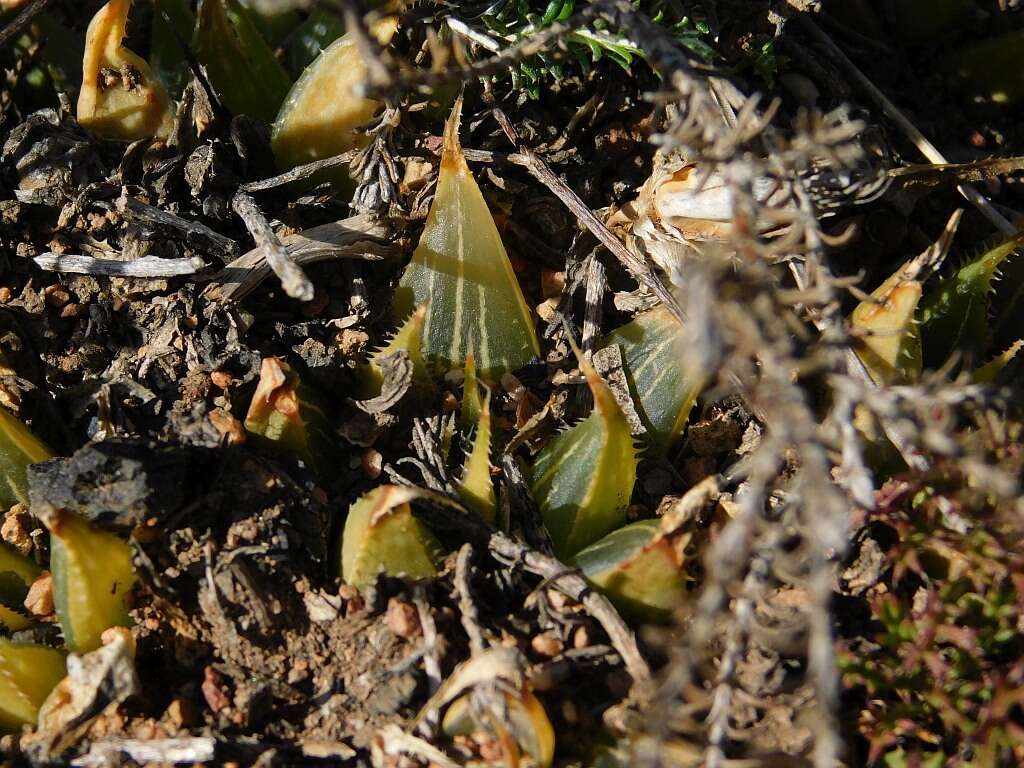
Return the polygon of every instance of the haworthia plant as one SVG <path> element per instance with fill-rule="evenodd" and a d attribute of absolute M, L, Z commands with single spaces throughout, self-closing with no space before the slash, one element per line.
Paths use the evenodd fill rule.
<path fill-rule="evenodd" d="M 126 601 L 135 582 L 130 545 L 116 535 L 99 529 L 88 521 L 71 513 L 58 511 L 45 521 L 50 530 L 51 562 L 55 609 L 68 649 L 77 652 L 87 652 L 101 646 L 101 634 L 112 626 L 129 626 L 131 622 Z"/>
<path fill-rule="evenodd" d="M 297 165 L 333 156 L 366 144 L 367 138 L 354 130 L 369 121 L 381 105 L 379 101 L 358 95 L 354 90 L 367 80 L 367 69 L 355 40 L 349 35 L 345 35 L 324 50 L 303 73 L 288 93 L 274 123 L 272 137 L 273 154 L 280 169 L 287 170 Z M 397 28 L 397 20 L 390 18 L 378 23 L 372 30 L 381 44 L 387 44 Z"/>
<path fill-rule="evenodd" d="M 469 429 L 478 422 L 483 409 L 483 403 L 480 393 L 480 389 L 476 371 L 475 358 L 473 354 L 468 354 L 465 362 L 462 399 L 460 407 L 460 424 L 463 429 Z"/>
<path fill-rule="evenodd" d="M 428 578 L 436 574 L 438 565 L 444 556 L 443 548 L 430 530 L 411 513 L 410 501 L 430 495 L 420 489 L 388 485 L 371 490 L 350 506 L 343 533 L 341 551 L 341 575 L 345 581 L 358 587 L 373 583 L 381 571 L 393 576 L 404 576 L 415 579 Z"/>
<path fill-rule="evenodd" d="M 698 377 L 684 369 L 680 345 L 680 327 L 678 322 L 662 304 L 655 308 L 637 315 L 632 321 L 612 331 L 604 340 L 602 346 L 618 345 L 621 351 L 626 374 L 636 407 L 655 448 L 663 452 L 681 433 L 701 387 Z"/>
<path fill-rule="evenodd" d="M 173 121 L 168 93 L 154 75 L 147 62 L 122 45 L 133 0 L 111 0 L 94 15 L 87 30 L 82 83 L 77 106 L 77 118 L 82 125 L 107 138 L 130 141 L 155 136 L 169 136 Z"/>
<path fill-rule="evenodd" d="M 619 528 L 575 555 L 575 562 L 586 578 L 609 597 L 619 610 L 629 617 L 646 620 L 664 620 L 670 617 L 672 611 L 681 605 L 684 598 L 685 578 L 680 543 L 660 534 L 658 520 L 643 520 Z"/>
<path fill-rule="evenodd" d="M 344 25 L 338 15 L 324 8 L 314 7 L 307 18 L 295 29 L 286 42 L 286 53 L 288 66 L 291 72 L 299 75 L 332 43 L 344 34 Z"/>
<path fill-rule="evenodd" d="M 516 749 L 526 753 L 537 768 L 547 768 L 552 764 L 556 742 L 554 731 L 543 705 L 530 690 L 511 690 L 502 688 L 501 693 L 504 700 L 503 717 L 499 717 L 487 710 L 480 714 L 474 713 L 470 695 L 465 695 L 453 701 L 447 710 L 442 723 L 442 729 L 448 737 L 471 736 L 475 733 L 493 733 L 497 730 L 498 742 L 506 749 Z M 512 765 L 518 764 L 518 755 L 505 755 L 512 758 Z"/>
<path fill-rule="evenodd" d="M 458 486 L 458 494 L 467 507 L 481 515 L 487 522 L 494 523 L 497 512 L 497 502 L 490 471 L 491 416 L 489 406 L 490 398 L 488 394 L 484 399 L 477 421 L 471 448 L 465 460 L 462 474 Z"/>
<path fill-rule="evenodd" d="M 635 482 L 638 459 L 628 421 L 617 404 L 614 395 L 590 364 L 581 358 L 580 365 L 594 398 L 594 409 L 586 419 L 552 439 L 538 455 L 531 472 L 530 483 L 557 553 L 564 561 L 625 522 L 627 509 Z"/>
<path fill-rule="evenodd" d="M 916 317 L 916 313 L 922 292 L 921 283 L 915 279 L 907 279 L 903 266 L 856 307 L 851 316 L 851 326 L 859 335 L 855 350 L 873 380 L 879 384 L 909 383 L 915 381 L 920 375 L 922 367 L 921 339 Z"/>
<path fill-rule="evenodd" d="M 327 470 L 332 452 L 331 429 L 322 398 L 301 382 L 298 376 L 286 362 L 274 357 L 267 357 L 262 360 L 260 379 L 247 413 L 244 426 L 247 432 L 263 440 L 266 446 L 279 453 L 292 456 L 304 462 L 313 472 L 321 474 Z"/>
<path fill-rule="evenodd" d="M 53 454 L 45 444 L 41 441 L 20 421 L 5 410 L 0 407 L 0 503 L 6 508 L 17 502 L 28 503 L 28 489 L 26 475 L 26 466 L 52 458 Z"/>
<path fill-rule="evenodd" d="M 9 633 L 23 629 L 31 624 L 31 620 L 24 611 L 24 601 L 31 583 L 41 574 L 41 569 L 31 560 L 19 554 L 5 544 L 0 544 L 0 623 Z"/>
<path fill-rule="evenodd" d="M 201 0 L 193 43 L 196 55 L 205 68 L 211 84 L 227 108 L 235 114 L 243 114 L 269 123 L 273 121 L 291 86 L 290 77 L 258 30 L 246 9 L 236 0 Z"/>
<path fill-rule="evenodd" d="M 458 138 L 461 100 L 454 107 L 445 129 L 443 151 L 437 189 L 421 238 L 412 259 L 401 278 L 395 298 L 396 311 L 405 314 L 418 306 L 429 305 L 424 327 L 423 350 L 428 359 L 447 369 L 461 368 L 468 354 L 473 354 L 481 376 L 488 378 L 522 367 L 541 352 L 531 315 L 489 210 L 467 164 Z"/>
<path fill-rule="evenodd" d="M 40 645 L 15 643 L 5 638 L 0 638 L 0 732 L 16 732 L 24 725 L 35 725 L 40 707 L 50 693 L 66 675 L 65 655 L 58 650 Z"/>
<path fill-rule="evenodd" d="M 932 367 L 941 366 L 953 351 L 959 350 L 971 356 L 976 364 L 984 359 L 991 340 L 989 296 L 1000 265 L 1020 248 L 1024 240 L 1023 235 L 1006 241 L 986 250 L 941 281 L 921 302 L 919 316 L 925 352 L 925 361 Z"/>
<path fill-rule="evenodd" d="M 976 369 L 972 374 L 971 378 L 975 383 L 990 384 L 995 383 L 1000 374 L 1006 366 L 1024 351 L 1024 339 L 1019 339 L 998 355 L 984 365 Z"/>

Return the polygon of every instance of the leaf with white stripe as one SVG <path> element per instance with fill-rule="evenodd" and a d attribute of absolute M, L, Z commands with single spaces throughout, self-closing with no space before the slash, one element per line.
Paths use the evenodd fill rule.
<path fill-rule="evenodd" d="M 521 367 L 540 354 L 534 323 L 487 204 L 469 169 L 458 138 L 461 104 L 458 100 L 447 123 L 437 191 L 416 251 L 401 279 L 395 298 L 396 312 L 405 316 L 416 307 L 429 304 L 424 330 L 423 349 L 429 360 L 447 370 L 461 368 L 468 354 L 474 355 L 479 375 L 488 379 Z"/>

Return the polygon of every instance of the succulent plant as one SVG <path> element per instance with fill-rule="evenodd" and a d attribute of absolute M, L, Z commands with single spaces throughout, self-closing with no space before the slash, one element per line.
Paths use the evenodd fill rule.
<path fill-rule="evenodd" d="M 66 666 L 64 654 L 57 650 L 46 646 L 13 642 L 6 638 L 0 638 L 0 732 L 16 732 L 24 725 L 34 725 L 41 706 L 54 687 L 66 676 Z"/>
<path fill-rule="evenodd" d="M 242 114 L 271 123 L 274 119 L 291 86 L 291 79 L 255 25 L 248 11 L 236 0 L 201 0 L 193 42 L 196 55 L 205 68 L 211 84 L 227 108 L 235 114 Z"/>
<path fill-rule="evenodd" d="M 131 549 L 127 542 L 78 516 L 64 511 L 56 511 L 45 521 L 50 531 L 51 565 L 55 609 L 68 649 L 79 653 L 93 650 L 101 645 L 101 635 L 106 629 L 116 626 L 130 626 L 127 599 L 135 582 Z"/>
<path fill-rule="evenodd" d="M 631 618 L 652 621 L 666 620 L 682 604 L 685 594 L 684 561 L 680 547 L 684 542 L 659 534 L 659 520 L 641 520 L 618 529 L 579 552 L 574 560 L 586 578 L 610 599 L 623 614 Z"/>
<path fill-rule="evenodd" d="M 77 106 L 77 116 L 80 123 L 103 137 L 129 141 L 155 136 L 166 137 L 174 124 L 168 93 L 144 60 L 122 45 L 133 0 L 111 0 L 94 15 L 87 30 L 82 83 Z"/>
<path fill-rule="evenodd" d="M 390 575 L 419 579 L 428 578 L 436 574 L 438 564 L 444 556 L 443 548 L 430 530 L 411 513 L 410 501 L 430 495 L 418 488 L 382 485 L 365 494 L 350 506 L 343 533 L 341 548 L 341 575 L 347 583 L 360 587 L 373 583 L 381 570 Z"/>
<path fill-rule="evenodd" d="M 367 80 L 367 69 L 354 38 L 346 34 L 327 47 L 305 70 L 289 91 L 273 124 L 272 145 L 278 167 L 285 171 L 297 165 L 333 156 L 366 144 L 366 137 L 356 133 L 355 129 L 371 120 L 381 104 L 375 100 L 358 95 L 355 90 Z M 387 18 L 375 25 L 372 31 L 382 45 L 387 44 L 397 28 L 396 18 Z"/>
<path fill-rule="evenodd" d="M 678 322 L 664 306 L 660 305 L 654 309 L 641 313 L 632 321 L 614 330 L 604 339 L 602 346 L 618 345 L 621 351 L 626 374 L 637 410 L 651 439 L 652 444 L 660 451 L 666 450 L 681 433 L 702 385 L 698 378 L 684 369 L 680 347 L 680 328 Z"/>
<path fill-rule="evenodd" d="M 477 418 L 476 427 L 470 451 L 466 457 L 461 478 L 458 484 L 458 493 L 467 507 L 481 515 L 488 523 L 494 523 L 497 512 L 497 502 L 490 471 L 491 418 L 490 409 L 490 397 L 488 393 L 484 399 Z M 472 386 L 477 386 L 474 378 Z"/>
<path fill-rule="evenodd" d="M 558 556 L 565 561 L 625 522 L 627 509 L 635 482 L 638 459 L 629 424 L 608 387 L 589 363 L 580 356 L 579 363 L 594 399 L 594 409 L 587 418 L 551 440 L 537 456 L 530 474 L 530 484 Z"/>
<path fill-rule="evenodd" d="M 28 489 L 26 477 L 26 466 L 52 458 L 53 454 L 24 424 L 5 410 L 0 407 L 0 474 L 3 482 L 0 482 L 0 504 L 7 508 L 16 502 L 28 503 Z"/>
<path fill-rule="evenodd" d="M 188 0 L 154 0 L 150 50 L 150 63 L 153 71 L 170 93 L 180 95 L 190 76 L 187 58 L 183 55 L 182 44 L 189 41 L 195 27 L 195 17 Z"/>
<path fill-rule="evenodd" d="M 30 585 L 41 574 L 41 570 L 35 562 L 17 553 L 7 545 L 0 543 L 0 623 L 6 631 L 11 632 L 23 629 L 31 624 L 31 620 L 24 612 L 23 604 Z"/>
<path fill-rule="evenodd" d="M 428 305 L 423 332 L 423 351 L 428 360 L 447 369 L 460 368 L 469 354 L 474 356 L 480 375 L 489 378 L 523 366 L 540 353 L 533 320 L 486 202 L 469 169 L 458 138 L 461 104 L 458 100 L 446 125 L 440 173 L 436 192 L 421 238 L 411 261 L 402 276 L 395 297 L 396 312 L 410 314 L 414 307 Z"/>
<path fill-rule="evenodd" d="M 971 357 L 975 363 L 984 360 L 991 341 L 989 303 L 993 280 L 997 276 L 1000 265 L 1014 254 L 1024 241 L 1024 236 L 1018 236 L 987 249 L 944 279 L 922 300 L 919 313 L 925 360 L 930 366 L 941 366 L 952 351 L 960 350 Z"/>
<path fill-rule="evenodd" d="M 371 397 L 380 393 L 383 382 L 383 371 L 380 365 L 383 359 L 399 351 L 407 352 L 413 367 L 413 376 L 415 380 L 426 382 L 430 379 L 422 352 L 422 332 L 427 311 L 427 307 L 420 307 L 414 311 L 392 336 L 389 341 L 372 355 L 362 371 L 362 391 L 365 397 Z"/>
<path fill-rule="evenodd" d="M 262 440 L 264 444 L 275 452 L 292 456 L 302 461 L 316 474 L 322 474 L 327 470 L 332 452 L 331 429 L 322 398 L 308 387 L 302 384 L 298 376 L 286 362 L 274 357 L 267 357 L 262 360 L 260 379 L 247 413 L 244 425 L 247 432 Z"/>
<path fill-rule="evenodd" d="M 995 382 L 1005 367 L 1024 350 L 1024 339 L 1019 339 L 998 355 L 972 373 L 972 380 L 977 383 L 990 384 Z"/>

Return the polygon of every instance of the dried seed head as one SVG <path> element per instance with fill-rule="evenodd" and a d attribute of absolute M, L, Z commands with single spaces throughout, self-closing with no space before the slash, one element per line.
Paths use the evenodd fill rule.
<path fill-rule="evenodd" d="M 173 121 L 168 93 L 145 61 L 122 45 L 132 0 L 110 0 L 93 18 L 87 30 L 83 68 L 83 79 L 77 106 L 77 116 L 80 123 L 103 137 L 129 141 L 155 136 L 167 137 L 172 129 Z"/>

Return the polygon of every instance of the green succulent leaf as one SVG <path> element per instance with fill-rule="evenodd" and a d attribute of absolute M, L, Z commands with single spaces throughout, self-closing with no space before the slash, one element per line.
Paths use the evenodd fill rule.
<path fill-rule="evenodd" d="M 415 488 L 384 485 L 370 491 L 350 506 L 343 533 L 341 549 L 341 576 L 347 583 L 360 587 L 373 583 L 381 570 L 391 576 L 404 576 L 414 579 L 425 579 L 434 576 L 444 555 L 443 548 L 432 532 L 412 514 L 410 504 L 412 500 L 428 496 L 427 492 Z"/>
<path fill-rule="evenodd" d="M 170 93 L 180 95 L 189 80 L 190 72 L 182 46 L 190 41 L 195 25 L 195 17 L 188 0 L 154 0 L 150 53 L 150 63 L 155 74 Z"/>
<path fill-rule="evenodd" d="M 282 44 L 297 28 L 302 20 L 296 11 L 286 8 L 274 8 L 266 7 L 264 3 L 254 3 L 250 0 L 241 0 L 241 3 L 248 13 L 256 28 L 271 47 L 276 47 Z"/>
<path fill-rule="evenodd" d="M 329 469 L 333 451 L 332 431 L 325 404 L 320 395 L 301 383 L 299 377 L 286 362 L 274 357 L 267 357 L 262 360 L 260 379 L 245 419 L 245 429 L 273 452 L 294 457 L 306 464 L 314 473 L 321 475 Z"/>
<path fill-rule="evenodd" d="M 28 503 L 28 489 L 26 475 L 26 469 L 28 465 L 47 460 L 53 456 L 52 452 L 20 421 L 5 410 L 0 407 L 0 474 L 4 482 L 0 482 L 0 504 L 7 508 L 17 502 Z"/>
<path fill-rule="evenodd" d="M 701 388 L 701 380 L 684 369 L 680 347 L 680 328 L 678 322 L 665 307 L 660 306 L 640 314 L 632 321 L 614 330 L 604 339 L 602 346 L 618 345 L 621 351 L 627 377 L 638 412 L 655 447 L 661 452 L 665 451 L 681 433 Z"/>
<path fill-rule="evenodd" d="M 984 365 L 976 369 L 972 374 L 972 379 L 975 383 L 984 384 L 990 384 L 995 383 L 1003 369 L 1024 350 L 1024 339 L 1019 339 L 1001 353 Z"/>
<path fill-rule="evenodd" d="M 465 362 L 463 386 L 463 395 L 460 407 L 460 423 L 463 429 L 469 429 L 479 421 L 484 406 L 480 393 L 479 383 L 476 371 L 475 358 L 474 354 L 468 354 Z"/>
<path fill-rule="evenodd" d="M 322 8 L 314 7 L 308 16 L 290 36 L 286 46 L 286 53 L 289 70 L 299 76 L 329 46 L 344 34 L 344 26 L 337 14 Z"/>
<path fill-rule="evenodd" d="M 467 164 L 458 139 L 461 99 L 455 106 L 446 126 L 438 186 L 418 247 L 400 281 L 395 298 L 396 311 L 403 315 L 418 306 L 428 305 L 423 334 L 423 350 L 428 360 L 450 370 L 462 367 L 467 355 L 473 354 L 481 376 L 488 379 L 523 366 L 540 353 L 533 320 L 489 210 Z"/>
<path fill-rule="evenodd" d="M 381 105 L 379 101 L 358 95 L 354 90 L 366 82 L 367 69 L 354 38 L 346 34 L 327 47 L 304 71 L 287 95 L 274 123 L 272 137 L 273 151 L 279 168 L 286 170 L 298 165 L 333 156 L 367 144 L 367 137 L 355 133 L 355 129 L 371 120 Z M 387 44 L 397 28 L 397 19 L 388 18 L 375 25 L 373 32 L 380 43 Z"/>
<path fill-rule="evenodd" d="M 362 391 L 365 397 L 373 397 L 380 393 L 384 378 L 383 370 L 381 366 L 383 359 L 399 351 L 407 352 L 412 363 L 414 380 L 428 382 L 430 378 L 422 351 L 422 339 L 424 323 L 427 312 L 427 307 L 420 307 L 409 316 L 387 343 L 373 354 L 362 371 Z"/>
<path fill-rule="evenodd" d="M 146 61 L 122 45 L 133 0 L 111 0 L 94 15 L 87 30 L 82 72 L 82 82 L 77 105 L 77 119 L 83 126 L 106 138 L 129 141 L 156 136 L 166 137 L 174 125 L 169 96 L 163 85 L 155 76 Z"/>
<path fill-rule="evenodd" d="M 615 400 L 614 395 L 589 363 L 581 358 L 580 365 L 593 395 L 594 409 L 586 419 L 552 439 L 538 455 L 530 474 L 530 484 L 558 556 L 565 561 L 623 523 L 636 479 L 637 453 L 628 422 Z"/>
<path fill-rule="evenodd" d="M 632 618 L 653 621 L 667 620 L 671 615 L 672 611 L 681 605 L 685 594 L 685 580 L 678 542 L 659 533 L 659 520 L 643 520 L 619 528 L 576 554 L 575 562 L 589 581 L 609 598 L 622 613 Z"/>
<path fill-rule="evenodd" d="M 0 638 L 0 732 L 17 732 L 24 725 L 35 725 L 40 707 L 49 694 L 66 675 L 66 664 L 64 654 L 55 649 L 40 645 L 15 643 L 5 638 Z"/>
<path fill-rule="evenodd" d="M 924 346 L 924 357 L 929 366 L 940 367 L 954 350 L 961 350 L 975 361 L 984 360 L 991 341 L 989 300 L 993 281 L 1001 264 L 1015 253 L 1024 241 L 1024 234 L 986 250 L 941 281 L 921 303 L 919 316 Z"/>
<path fill-rule="evenodd" d="M 246 9 L 236 0 L 201 0 L 193 45 L 197 57 L 206 69 L 211 84 L 229 110 L 236 114 L 242 114 L 269 122 L 273 121 L 291 86 L 290 77 L 260 33 Z"/>
<path fill-rule="evenodd" d="M 24 601 L 30 586 L 41 573 L 39 566 L 30 559 L 19 554 L 7 545 L 0 543 L 0 623 L 9 633 L 23 629 L 31 624 L 31 619 L 25 614 Z"/>
<path fill-rule="evenodd" d="M 101 635 L 106 629 L 116 626 L 130 626 L 131 622 L 126 601 L 135 582 L 131 549 L 127 542 L 113 534 L 101 530 L 87 520 L 70 513 L 59 511 L 45 521 L 50 530 L 51 564 L 55 608 L 68 650 L 80 653 L 91 651 L 101 646 Z"/>
<path fill-rule="evenodd" d="M 497 501 L 490 472 L 491 417 L 489 406 L 490 400 L 489 393 L 484 399 L 478 418 L 471 449 L 466 458 L 458 488 L 459 495 L 467 507 L 481 515 L 487 522 L 494 524 L 497 512 Z"/>

